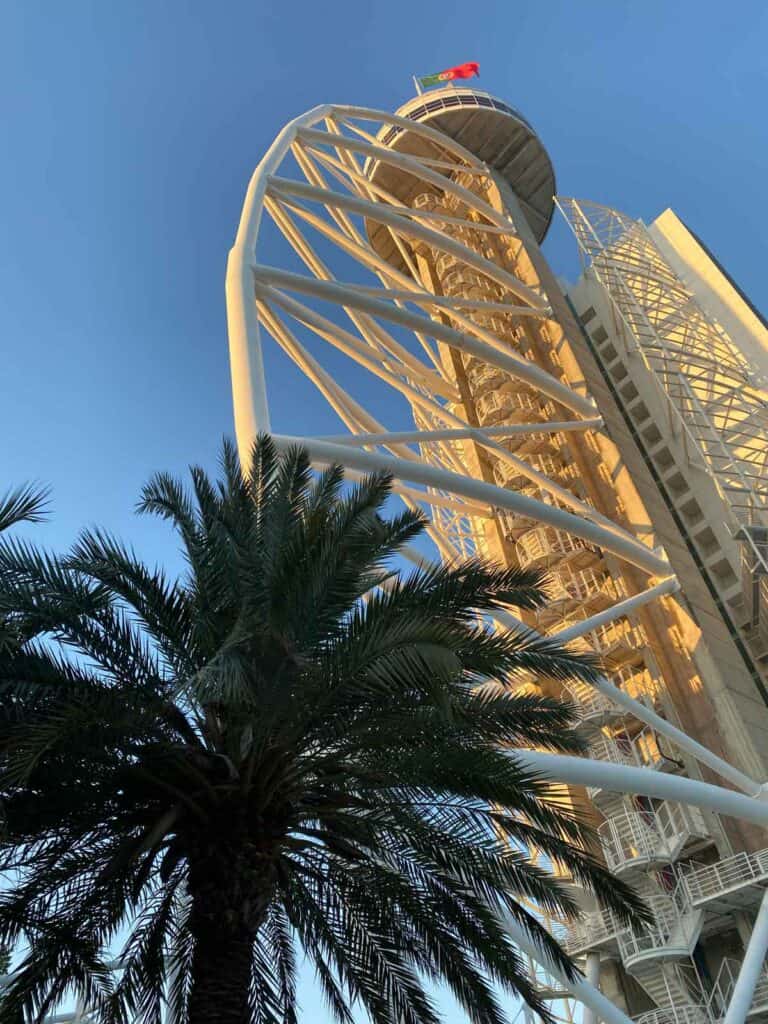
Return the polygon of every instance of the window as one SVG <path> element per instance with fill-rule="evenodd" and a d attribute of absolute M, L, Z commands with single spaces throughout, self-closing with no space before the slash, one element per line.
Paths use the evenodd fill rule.
<path fill-rule="evenodd" d="M 596 310 L 592 307 L 588 307 L 580 316 L 581 322 L 585 324 L 589 323 L 596 315 Z"/>

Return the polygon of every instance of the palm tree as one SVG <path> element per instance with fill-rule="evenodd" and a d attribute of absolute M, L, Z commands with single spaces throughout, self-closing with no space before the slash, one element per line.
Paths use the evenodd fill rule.
<path fill-rule="evenodd" d="M 45 516 L 47 501 L 47 493 L 45 489 L 29 485 L 25 485 L 10 490 L 0 497 L 0 533 L 21 522 L 40 522 Z"/>
<path fill-rule="evenodd" d="M 437 1016 L 424 984 L 442 980 L 477 1024 L 503 1022 L 495 985 L 514 990 L 545 1017 L 546 1012 L 500 919 L 509 912 L 571 977 L 573 965 L 523 902 L 567 915 L 578 913 L 571 886 L 530 861 L 525 849 L 536 846 L 627 923 L 644 916 L 640 901 L 588 854 L 589 832 L 557 790 L 532 777 L 514 761 L 516 744 L 574 751 L 573 708 L 554 699 L 512 692 L 524 675 L 592 679 L 596 668 L 553 642 L 485 628 L 483 617 L 506 605 L 535 609 L 544 599 L 539 575 L 472 562 L 401 573 L 392 559 L 426 527 L 417 511 L 384 518 L 390 478 L 376 475 L 349 489 L 336 465 L 313 477 L 305 450 L 279 454 L 268 437 L 261 437 L 244 476 L 232 445 L 224 444 L 220 482 L 192 467 L 192 494 L 168 475 L 157 475 L 144 489 L 139 509 L 169 519 L 180 537 L 187 573 L 177 580 L 141 563 L 132 551 L 101 530 L 86 532 L 65 560 L 7 540 L 0 547 L 0 615 L 10 616 L 24 642 L 0 658 L 0 785 L 5 827 L 0 843 L 0 868 L 11 880 L 0 896 L 0 941 L 29 948 L 3 1001 L 2 1013 L 41 1017 L 73 989 L 105 1023 L 236 1024 L 296 1021 L 297 954 L 304 950 L 336 1020 L 350 1023 L 354 1003 L 362 1003 L 374 1024 L 435 1024 Z M 109 970 L 119 937 L 121 971 Z"/>
<path fill-rule="evenodd" d="M 43 488 L 28 484 L 8 490 L 5 494 L 0 496 L 0 535 L 19 523 L 39 523 L 45 518 L 47 510 L 48 491 Z M 0 652 L 12 643 L 18 644 L 22 639 L 18 634 L 12 619 L 0 613 Z M 0 565 L 0 574 L 3 570 L 2 563 Z M 0 974 L 5 972 L 0 970 Z"/>

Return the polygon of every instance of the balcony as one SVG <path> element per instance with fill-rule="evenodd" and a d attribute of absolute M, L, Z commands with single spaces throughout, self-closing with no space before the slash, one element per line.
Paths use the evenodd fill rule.
<path fill-rule="evenodd" d="M 498 389 L 511 382 L 510 376 L 502 370 L 487 363 L 479 362 L 468 373 L 468 379 L 476 400 L 488 391 Z"/>
<path fill-rule="evenodd" d="M 661 682 L 652 676 L 651 672 L 644 666 L 628 665 L 614 669 L 611 673 L 610 678 L 612 682 L 629 696 L 651 708 L 655 706 L 661 687 Z"/>
<path fill-rule="evenodd" d="M 557 457 L 560 453 L 564 446 L 564 436 L 560 433 L 533 432 L 519 436 L 515 450 L 518 456 L 526 458 L 530 456 L 549 454 Z"/>
<path fill-rule="evenodd" d="M 608 910 L 603 910 L 586 913 L 577 921 L 573 922 L 568 925 L 566 938 L 563 943 L 565 949 L 572 957 L 589 951 L 608 947 L 615 948 L 616 937 L 621 928 Z"/>
<path fill-rule="evenodd" d="M 521 387 L 514 391 L 501 390 L 497 388 L 478 395 L 475 404 L 478 418 L 482 426 L 490 426 L 505 423 L 518 424 L 544 422 L 551 418 L 552 409 L 547 407 L 548 403 L 542 403 L 535 392 Z"/>
<path fill-rule="evenodd" d="M 582 709 L 581 723 L 601 727 L 631 714 L 626 709 L 587 684 L 576 681 L 569 681 L 566 685 L 569 694 Z M 610 671 L 610 681 L 614 686 L 650 709 L 654 709 L 660 686 L 659 680 L 655 680 L 647 668 L 629 665 Z M 563 622 L 563 628 L 571 624 Z M 583 650 L 590 650 L 586 644 Z M 614 763 L 626 763 L 621 760 Z"/>
<path fill-rule="evenodd" d="M 570 680 L 562 686 L 566 695 L 577 705 L 579 716 L 579 724 L 599 728 L 612 719 L 625 715 L 625 711 L 593 687 L 588 684 L 574 680 Z"/>
<path fill-rule="evenodd" d="M 645 963 L 690 958 L 701 930 L 703 912 L 687 906 L 682 906 L 670 895 L 650 896 L 645 902 L 653 916 L 653 924 L 638 929 L 631 928 L 620 931 L 617 936 L 619 951 L 625 969 L 631 974 L 633 967 L 641 968 Z"/>
<path fill-rule="evenodd" d="M 741 964 L 737 961 L 727 958 L 722 963 L 714 984 L 708 1007 L 711 1021 L 722 1021 L 727 1011 Z M 747 1021 L 759 1019 L 763 1021 L 768 1013 L 768 969 L 764 968 L 759 977 L 753 996 L 752 1002 L 746 1016 Z"/>
<path fill-rule="evenodd" d="M 711 1024 L 711 1019 L 705 1006 L 689 1004 L 683 1005 L 662 1007 L 642 1014 L 634 1019 L 635 1024 Z"/>
<path fill-rule="evenodd" d="M 548 587 L 548 601 L 546 607 L 539 612 L 539 620 L 543 623 L 549 623 L 560 620 L 568 620 L 564 625 L 577 621 L 569 618 L 573 612 L 577 611 L 585 617 L 603 610 L 616 602 L 625 596 L 621 584 L 616 582 L 609 574 L 596 568 L 577 569 L 569 565 L 565 565 L 553 577 Z"/>
<path fill-rule="evenodd" d="M 562 482 L 570 477 L 571 471 L 559 454 L 552 452 L 532 456 L 526 463 L 534 470 L 552 479 Z M 525 493 L 530 493 L 526 488 L 535 488 L 540 491 L 539 485 L 535 484 L 516 466 L 508 462 L 497 461 L 494 470 L 495 478 L 499 486 L 508 488 Z"/>
<path fill-rule="evenodd" d="M 548 526 L 537 526 L 523 534 L 517 541 L 515 551 L 520 568 L 549 568 L 564 561 L 578 565 L 588 564 L 599 557 L 597 552 L 584 541 L 567 533 Z"/>
<path fill-rule="evenodd" d="M 762 850 L 755 853 L 742 852 L 708 865 L 698 866 L 686 872 L 682 878 L 688 899 L 693 906 L 711 906 L 715 909 L 732 910 L 754 905 L 761 897 L 763 889 L 768 883 L 768 850 Z"/>
<path fill-rule="evenodd" d="M 598 828 L 598 834 L 608 867 L 618 875 L 636 869 L 657 868 L 675 861 L 690 843 L 709 837 L 703 817 L 698 809 L 664 801 L 652 810 L 631 810 L 612 816 Z"/>
<path fill-rule="evenodd" d="M 593 647 L 609 665 L 619 666 L 631 662 L 637 662 L 642 660 L 643 654 L 648 645 L 647 637 L 642 626 L 630 624 L 627 619 L 621 619 L 596 628 L 588 634 Z"/>
<path fill-rule="evenodd" d="M 588 745 L 588 756 L 593 759 L 605 761 L 612 764 L 651 768 L 662 771 L 674 771 L 680 766 L 660 750 L 654 729 L 647 726 L 638 733 L 631 737 L 625 734 L 610 736 L 602 734 Z M 588 787 L 588 793 L 592 799 L 597 799 L 603 791 L 601 787 Z"/>
<path fill-rule="evenodd" d="M 503 531 L 507 539 L 517 542 L 523 535 L 535 528 L 536 520 L 529 515 L 522 515 L 505 510 L 499 509 L 498 513 L 500 517 Z M 529 481 L 524 481 L 530 485 L 517 489 L 518 494 L 549 506 L 562 509 L 566 508 L 565 504 L 551 493 L 536 485 L 531 485 Z"/>

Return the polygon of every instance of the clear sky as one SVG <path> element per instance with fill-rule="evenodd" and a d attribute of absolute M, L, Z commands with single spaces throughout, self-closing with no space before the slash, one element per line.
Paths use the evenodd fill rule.
<path fill-rule="evenodd" d="M 323 101 L 392 109 L 411 96 L 411 77 L 472 59 L 481 62 L 480 86 L 516 105 L 538 129 L 553 158 L 560 192 L 609 204 L 649 221 L 670 204 L 706 242 L 759 307 L 768 308 L 765 181 L 768 164 L 766 42 L 768 10 L 762 0 L 715 3 L 698 0 L 553 0 L 539 5 L 502 0 L 455 4 L 430 0 L 390 0 L 386 3 L 202 0 L 0 0 L 0 487 L 32 478 L 52 484 L 55 518 L 38 533 L 51 545 L 65 545 L 85 523 L 100 523 L 132 539 L 150 559 L 174 560 L 164 529 L 135 519 L 131 509 L 144 479 L 157 468 L 179 471 L 192 460 L 212 465 L 221 435 L 232 431 L 223 295 L 224 269 L 247 179 L 261 154 L 285 120 Z M 274 429 L 297 434 L 316 431 L 319 403 L 290 401 L 291 378 L 276 363 Z M 576 276 L 577 256 L 562 224 L 554 229 L 546 247 L 559 272 Z"/>

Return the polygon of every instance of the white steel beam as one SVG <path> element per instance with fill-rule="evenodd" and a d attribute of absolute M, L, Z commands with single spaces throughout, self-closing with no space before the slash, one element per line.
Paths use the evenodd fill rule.
<path fill-rule="evenodd" d="M 551 317 L 551 308 L 535 309 L 529 306 L 517 306 L 502 302 L 492 302 L 460 297 L 441 296 L 425 291 L 398 290 L 387 287 L 385 293 L 379 288 L 356 285 L 358 293 L 370 295 L 375 298 L 380 298 L 385 294 L 388 300 L 409 302 L 419 306 L 443 308 L 453 310 L 471 310 L 480 314 L 492 312 L 515 316 L 527 316 L 540 319 L 546 319 Z"/>
<path fill-rule="evenodd" d="M 374 271 L 388 288 L 393 284 L 397 284 L 401 289 L 416 295 L 427 294 L 420 282 L 398 270 L 385 260 L 367 243 L 361 244 L 331 225 L 322 217 L 298 204 L 292 207 L 292 211 L 296 216 L 310 224 L 320 233 L 333 242 L 344 252 Z M 511 351 L 508 343 L 498 338 L 456 308 L 450 315 L 451 322 L 463 331 L 475 337 L 497 351 L 515 357 Z M 416 336 L 422 345 L 426 347 L 422 334 L 415 330 Z M 429 357 L 435 365 L 439 365 L 432 351 L 428 349 Z M 531 309 L 529 316 L 538 315 L 537 311 Z M 396 300 L 399 305 L 405 300 Z"/>
<path fill-rule="evenodd" d="M 347 464 L 357 469 L 392 473 L 398 477 L 486 503 L 490 506 L 505 509 L 570 533 L 586 541 L 600 546 L 652 574 L 669 575 L 669 565 L 666 559 L 637 541 L 615 533 L 566 511 L 509 490 L 420 463 L 416 463 L 375 452 L 362 452 L 350 447 L 307 438 L 273 435 L 275 445 L 285 448 L 302 443 L 317 462 Z"/>
<path fill-rule="evenodd" d="M 332 321 L 322 316 L 314 310 L 282 292 L 257 282 L 255 289 L 258 299 L 267 306 L 278 306 L 332 345 L 338 349 L 355 348 L 349 343 L 357 341 L 354 337 Z M 373 364 L 367 366 L 362 356 L 352 356 L 355 360 L 406 397 L 414 405 L 443 420 L 452 424 L 463 423 L 459 418 L 431 398 L 425 389 L 419 389 L 412 386 L 405 380 Z"/>
<path fill-rule="evenodd" d="M 468 207 L 486 217 L 491 223 L 503 228 L 509 226 L 511 235 L 517 235 L 511 220 L 473 193 L 437 170 L 433 170 L 417 158 L 398 151 L 341 135 L 323 132 L 307 127 L 299 130 L 299 137 L 310 148 L 314 145 L 327 146 L 359 153 L 373 160 L 403 169 L 414 176 L 436 187 L 439 191 L 454 195 Z M 487 169 L 479 166 L 475 158 L 472 165 L 490 176 Z"/>
<path fill-rule="evenodd" d="M 708 766 L 721 777 L 751 796 L 762 796 L 767 788 L 724 760 L 641 702 L 636 700 L 612 683 L 604 676 L 600 676 L 592 684 L 595 689 L 613 703 L 623 708 L 634 717 L 667 738 L 682 751 L 688 754 L 700 763 Z M 497 609 L 489 616 L 504 628 L 535 637 L 543 635 L 524 623 L 510 612 L 503 609 Z M 402 550 L 402 554 L 418 567 L 429 567 L 429 561 L 407 544 Z"/>
<path fill-rule="evenodd" d="M 754 787 L 751 795 L 681 776 L 672 775 L 650 768 L 629 766 L 575 756 L 560 755 L 519 749 L 509 753 L 520 766 L 551 782 L 599 788 L 615 793 L 626 793 L 676 801 L 768 827 L 768 805 L 763 787 Z"/>
<path fill-rule="evenodd" d="M 535 364 L 510 352 L 505 354 L 467 334 L 419 314 L 393 306 L 357 291 L 354 285 L 322 281 L 277 268 L 258 264 L 251 267 L 255 280 L 265 284 L 271 284 L 340 305 L 356 308 L 433 337 L 461 351 L 475 356 L 525 382 L 570 410 L 588 418 L 594 418 L 597 413 L 596 405 L 592 400 L 580 395 Z"/>
<path fill-rule="evenodd" d="M 404 235 L 414 237 L 432 247 L 450 254 L 503 287 L 543 314 L 549 309 L 546 301 L 533 289 L 527 286 L 497 265 L 481 256 L 475 251 L 445 234 L 420 224 L 409 218 L 405 218 L 384 205 L 350 195 L 333 192 L 289 179 L 272 176 L 269 181 L 268 193 L 293 206 L 296 197 L 319 203 L 329 209 L 341 209 L 389 226 Z"/>
<path fill-rule="evenodd" d="M 470 226 L 479 232 L 504 236 L 518 237 L 510 224 L 503 227 L 478 221 L 469 222 L 466 218 L 455 217 L 441 212 L 403 206 L 395 196 L 358 171 L 354 170 L 335 158 L 317 148 L 312 147 L 311 152 L 314 159 L 323 164 L 334 177 L 349 189 L 352 182 L 358 185 L 371 195 L 375 195 L 402 215 L 418 221 L 433 222 L 444 224 L 452 224 L 465 227 Z"/>
<path fill-rule="evenodd" d="M 384 432 L 383 427 L 372 415 L 336 383 L 333 379 L 307 351 L 275 312 L 263 303 L 258 303 L 260 315 L 267 329 L 283 349 L 326 399 L 331 407 L 351 431 L 362 429 L 369 431 Z M 404 458 L 416 460 L 420 457 L 405 445 L 394 442 L 389 446 L 392 452 Z"/>
<path fill-rule="evenodd" d="M 292 212 L 334 243 L 342 251 L 373 271 L 382 283 L 387 286 L 392 282 L 398 283 L 407 291 L 421 295 L 424 291 L 422 287 L 415 279 L 396 270 L 385 260 L 378 255 L 368 243 L 364 242 L 353 228 L 346 232 L 333 227 L 327 220 L 312 211 L 299 206 L 293 206 Z M 415 336 L 426 352 L 431 362 L 440 371 L 441 364 L 432 347 L 420 332 L 415 332 Z M 282 220 L 290 223 L 293 229 L 297 231 L 285 207 L 273 199 L 266 199 L 265 204 L 271 212 L 272 207 L 280 210 Z M 403 250 L 401 254 L 410 269 L 411 264 Z M 392 235 L 398 245 L 397 235 Z M 398 305 L 402 304 L 402 300 L 396 300 Z M 292 236 L 286 234 L 290 242 Z"/>
<path fill-rule="evenodd" d="M 315 124 L 328 108 L 322 105 L 313 109 L 290 122 L 280 132 L 256 168 L 249 182 L 235 240 L 228 259 L 225 285 L 230 359 L 236 434 L 252 441 L 258 432 L 270 430 L 270 422 L 257 314 L 253 303 L 252 270 L 268 177 L 276 171 L 295 137 L 300 126 Z"/>
<path fill-rule="evenodd" d="M 630 613 L 659 598 L 680 591 L 680 584 L 675 576 L 670 576 L 642 592 L 617 603 L 609 608 L 558 632 L 551 634 L 551 638 L 564 643 L 582 636 L 601 626 L 612 622 Z"/>
<path fill-rule="evenodd" d="M 599 985 L 601 965 L 601 956 L 599 951 L 591 951 L 586 954 L 585 972 L 586 978 L 589 983 L 599 990 Z M 586 1007 L 583 1013 L 582 1020 L 582 1024 L 598 1024 L 598 1018 L 594 1009 L 590 1007 Z"/>
<path fill-rule="evenodd" d="M 347 315 L 371 348 L 376 351 L 376 358 L 383 360 L 392 358 L 409 368 L 411 378 L 414 374 L 435 393 L 454 400 L 458 398 L 456 388 L 447 381 L 443 375 L 427 367 L 389 334 L 372 317 L 343 306 Z M 278 227 L 300 257 L 318 279 L 335 282 L 335 277 L 314 250 L 282 205 L 268 197 L 264 203 Z M 358 346 L 363 343 L 356 339 L 353 344 Z"/>
<path fill-rule="evenodd" d="M 428 370 L 421 381 L 416 373 L 402 363 L 397 368 L 399 373 L 392 372 L 392 360 L 387 361 L 381 352 L 368 348 L 356 337 L 331 321 L 327 320 L 309 308 L 273 288 L 256 285 L 256 293 L 259 299 L 268 305 L 277 305 L 307 326 L 311 327 L 315 333 L 375 376 L 402 393 L 412 402 L 432 410 L 438 410 L 442 408 L 414 385 L 424 384 Z"/>
<path fill-rule="evenodd" d="M 514 424 L 491 427 L 474 428 L 469 426 L 465 429 L 424 430 L 401 431 L 376 434 L 349 434 L 317 437 L 316 439 L 332 443 L 359 446 L 386 444 L 391 442 L 406 443 L 434 443 L 450 440 L 475 439 L 482 440 L 488 437 L 502 437 L 541 433 L 555 433 L 593 429 L 599 429 L 604 425 L 600 417 L 589 420 L 580 420 L 557 422 Z"/>
<path fill-rule="evenodd" d="M 531 938 L 524 930 L 509 914 L 505 914 L 503 919 L 505 928 L 518 946 L 538 963 L 562 985 L 564 990 L 570 992 L 575 999 L 594 1012 L 606 1024 L 633 1024 L 632 1020 L 590 982 L 580 974 L 573 982 L 567 979 L 549 957 Z"/>
<path fill-rule="evenodd" d="M 763 896 L 733 991 L 731 995 L 728 1009 L 722 1024 L 744 1024 L 752 1006 L 756 986 L 763 972 L 768 951 L 768 889 Z"/>

